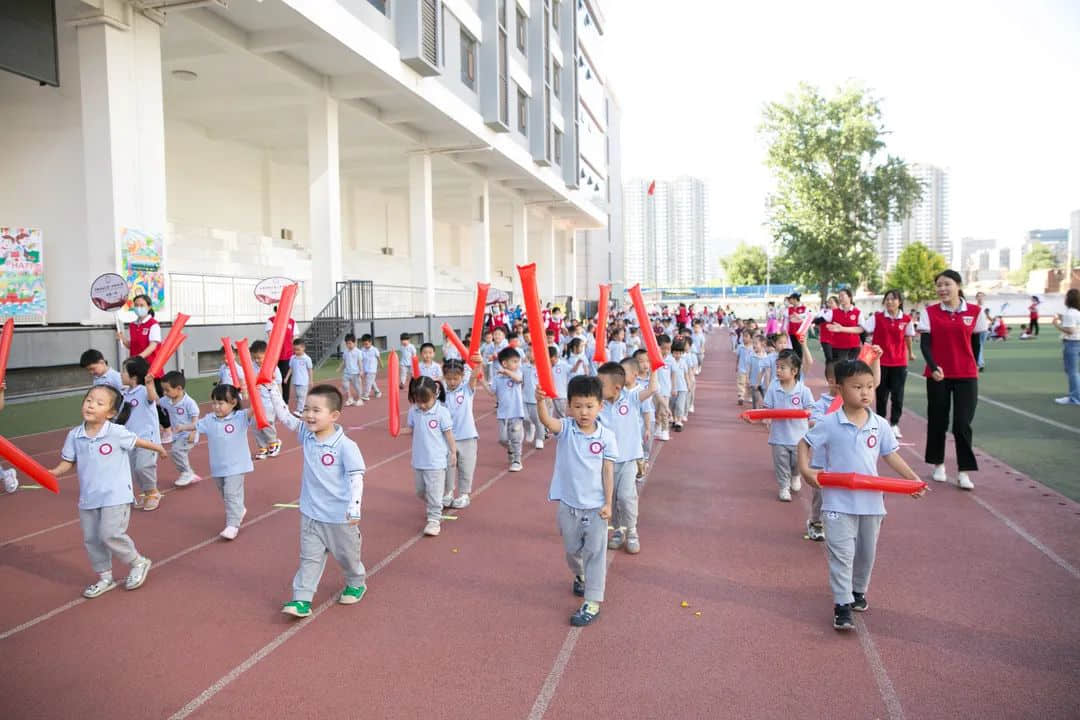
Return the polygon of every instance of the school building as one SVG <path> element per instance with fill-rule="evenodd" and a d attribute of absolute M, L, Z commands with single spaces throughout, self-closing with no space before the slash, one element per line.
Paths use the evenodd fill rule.
<path fill-rule="evenodd" d="M 392 339 L 405 329 L 435 341 L 442 318 L 452 317 L 466 330 L 478 280 L 520 299 L 515 264 L 537 262 L 541 294 L 555 302 L 594 298 L 597 282 L 621 281 L 622 263 L 618 162 L 618 109 L 603 66 L 604 16 L 594 0 L 56 0 L 58 87 L 0 71 L 4 116 L 0 138 L 0 227 L 38 229 L 43 242 L 42 264 L 47 301 L 39 324 L 21 324 L 11 360 L 13 396 L 74 365 L 86 346 L 121 353 L 113 337 L 114 317 L 89 303 L 89 285 L 104 272 L 132 277 L 163 295 L 158 317 L 167 323 L 178 311 L 192 316 L 178 365 L 191 375 L 216 367 L 221 335 L 258 338 L 271 309 L 255 301 L 253 287 L 262 278 L 282 275 L 302 285 L 293 316 L 302 325 L 348 307 L 357 329 Z"/>

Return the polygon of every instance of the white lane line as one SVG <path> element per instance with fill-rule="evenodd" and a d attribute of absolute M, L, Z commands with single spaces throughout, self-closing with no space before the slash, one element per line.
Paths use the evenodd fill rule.
<path fill-rule="evenodd" d="M 890 720 L 904 720 L 904 713 L 900 701 L 871 635 L 868 627 L 861 616 L 856 616 L 855 621 L 857 634 L 865 656 L 870 666 Z"/>
<path fill-rule="evenodd" d="M 200 694 L 171 716 L 169 720 L 181 720 L 190 716 L 224 689 L 262 661 L 292 637 L 316 620 L 325 611 L 337 603 L 337 596 L 332 596 L 314 610 L 310 616 L 295 623 L 212 684 Z M 424 536 L 421 532 L 412 536 L 381 560 L 366 573 L 366 577 L 372 577 L 421 540 Z M 509 473 L 507 468 L 498 473 L 472 493 L 477 496 L 488 489 L 497 481 Z M 525 454 L 523 459 L 532 455 L 536 450 L 531 450 Z M 481 417 L 492 414 L 490 412 Z"/>

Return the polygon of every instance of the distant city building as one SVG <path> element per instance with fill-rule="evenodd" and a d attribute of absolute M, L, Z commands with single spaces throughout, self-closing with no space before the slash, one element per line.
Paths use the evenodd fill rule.
<path fill-rule="evenodd" d="M 706 266 L 709 197 L 707 185 L 699 178 L 682 176 L 670 181 L 639 179 L 628 181 L 624 188 L 625 247 L 625 266 L 626 282 L 630 285 L 638 282 L 647 287 L 687 287 L 703 284 L 711 275 Z"/>
<path fill-rule="evenodd" d="M 1053 254 L 1056 262 L 1063 264 L 1068 250 L 1069 236 L 1069 230 L 1065 228 L 1055 229 L 1036 229 L 1028 232 L 1022 247 L 1022 254 L 1027 255 L 1035 245 L 1040 244 L 1048 248 Z"/>
<path fill-rule="evenodd" d="M 887 272 L 892 269 L 904 248 L 911 243 L 918 242 L 943 255 L 948 263 L 953 262 L 953 246 L 949 234 L 949 183 L 947 171 L 935 166 L 917 163 L 910 166 L 909 171 L 922 185 L 922 197 L 905 220 L 897 222 L 890 222 L 879 236 L 879 254 L 882 270 Z"/>
<path fill-rule="evenodd" d="M 993 266 L 997 265 L 998 258 L 997 253 L 993 252 L 997 247 L 997 239 L 983 239 L 966 237 L 960 241 L 960 257 L 959 266 L 962 271 L 967 271 L 971 269 L 990 269 L 991 265 L 990 255 L 994 255 Z"/>

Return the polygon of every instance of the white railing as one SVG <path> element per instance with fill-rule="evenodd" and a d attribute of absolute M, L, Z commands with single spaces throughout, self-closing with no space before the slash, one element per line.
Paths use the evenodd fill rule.
<path fill-rule="evenodd" d="M 265 321 L 272 313 L 271 308 L 257 301 L 253 291 L 261 278 L 233 277 L 229 276 L 170 273 L 168 291 L 172 312 L 184 312 L 192 318 L 187 322 L 194 325 L 247 323 Z M 292 314 L 294 320 L 310 320 L 305 282 L 299 280 L 300 288 L 295 301 Z"/>

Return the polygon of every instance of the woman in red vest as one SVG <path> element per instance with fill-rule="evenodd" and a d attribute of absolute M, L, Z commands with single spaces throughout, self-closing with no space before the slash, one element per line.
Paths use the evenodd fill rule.
<path fill-rule="evenodd" d="M 136 320 L 128 326 L 129 336 L 125 337 L 122 333 L 117 332 L 117 337 L 130 352 L 130 357 L 144 357 L 148 363 L 152 364 L 162 340 L 161 329 L 155 318 L 150 298 L 144 294 L 140 294 L 132 300 L 132 310 L 136 316 Z"/>
<path fill-rule="evenodd" d="M 295 335 L 295 321 L 290 317 L 287 324 L 277 367 L 283 379 L 287 377 L 290 369 L 290 361 L 293 356 L 293 343 Z M 275 314 L 269 317 L 264 328 L 268 340 L 272 330 L 278 308 L 275 304 L 273 308 Z M 287 405 L 289 401 L 291 381 L 283 381 L 281 389 L 283 400 Z"/>
<path fill-rule="evenodd" d="M 825 312 L 826 328 L 830 335 L 833 360 L 852 360 L 858 356 L 863 330 L 860 324 L 860 310 L 853 305 L 853 297 L 850 289 L 844 288 L 838 292 L 839 307 Z"/>
<path fill-rule="evenodd" d="M 925 372 L 928 404 L 925 461 L 935 466 L 932 479 L 939 482 L 948 481 L 944 465 L 946 433 L 951 409 L 953 419 L 952 430 L 955 443 L 958 466 L 957 482 L 960 488 L 970 491 L 975 486 L 967 473 L 979 470 L 973 450 L 971 423 L 974 417 L 978 394 L 978 370 L 976 359 L 980 347 L 981 335 L 987 328 L 986 317 L 979 306 L 966 303 L 961 287 L 962 279 L 959 273 L 950 269 L 938 274 L 934 280 L 939 302 L 927 306 L 919 322 L 920 346 L 926 365 Z"/>
<path fill-rule="evenodd" d="M 803 358 L 803 345 L 798 336 L 797 332 L 805 318 L 808 309 L 801 303 L 801 296 L 797 291 L 788 296 L 787 300 L 789 304 L 787 310 L 786 331 L 789 337 L 790 348 L 794 351 L 801 361 Z"/>
<path fill-rule="evenodd" d="M 862 327 L 871 337 L 871 343 L 881 348 L 880 368 L 881 372 L 880 382 L 876 389 L 876 413 L 882 417 L 888 417 L 895 437 L 902 438 L 899 423 L 903 408 L 903 401 L 909 360 L 915 360 L 911 339 L 915 334 L 914 324 L 910 316 L 903 312 L 903 299 L 900 290 L 892 289 L 886 292 L 883 299 L 884 310 L 869 314 L 863 320 Z M 891 396 L 891 415 L 885 415 Z"/>
<path fill-rule="evenodd" d="M 828 319 L 831 315 L 831 311 L 839 307 L 839 300 L 834 296 L 830 296 L 826 302 L 826 307 L 820 311 L 815 322 L 818 326 L 819 330 L 819 341 L 821 345 L 824 358 L 826 364 L 832 361 L 834 357 L 832 346 L 833 335 L 828 329 L 829 320 Z"/>

